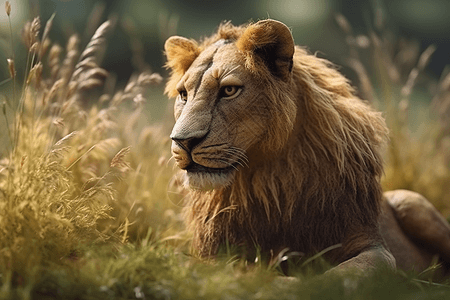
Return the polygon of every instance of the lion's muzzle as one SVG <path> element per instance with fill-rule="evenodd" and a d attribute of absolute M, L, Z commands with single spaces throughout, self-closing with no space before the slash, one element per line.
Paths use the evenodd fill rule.
<path fill-rule="evenodd" d="M 233 175 L 239 164 L 239 159 L 232 159 L 229 152 L 224 151 L 223 144 L 209 145 L 205 146 L 201 143 L 205 140 L 205 137 L 194 137 L 183 139 L 172 137 L 172 154 L 179 168 L 186 171 L 185 176 L 185 185 L 195 189 L 204 190 L 208 190 L 229 185 L 232 181 Z M 223 153 L 218 158 L 217 153 Z M 210 158 L 211 154 L 214 158 Z M 228 149 L 228 151 L 234 152 Z"/>
<path fill-rule="evenodd" d="M 201 143 L 205 138 L 207 134 L 207 131 L 197 131 L 193 133 L 188 134 L 183 131 L 177 131 L 175 126 L 170 137 L 173 141 L 172 146 L 172 152 L 178 166 L 182 169 L 187 169 L 189 165 L 193 162 L 191 154 L 194 147 Z"/>

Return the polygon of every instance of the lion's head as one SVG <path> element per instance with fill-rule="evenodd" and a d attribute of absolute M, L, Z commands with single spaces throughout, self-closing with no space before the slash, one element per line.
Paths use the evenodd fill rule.
<path fill-rule="evenodd" d="M 225 30 L 230 25 L 225 25 L 214 41 L 210 41 L 205 45 L 199 45 L 195 42 L 181 37 L 173 37 L 167 40 L 165 47 L 168 59 L 168 64 L 173 70 L 174 74 L 167 88 L 169 95 L 176 96 L 175 113 L 176 123 L 171 134 L 173 155 L 179 167 L 185 170 L 189 185 L 194 188 L 203 189 L 216 188 L 228 185 L 232 182 L 236 170 L 254 163 L 261 152 L 275 151 L 283 147 L 292 130 L 296 115 L 296 108 L 293 96 L 288 84 L 293 63 L 294 45 L 289 29 L 282 23 L 267 20 L 250 27 L 246 30 L 240 29 L 232 31 Z M 272 87 L 285 85 L 284 91 Z"/>
<path fill-rule="evenodd" d="M 173 155 L 179 167 L 185 171 L 187 182 L 191 187 L 188 223 L 195 229 L 194 245 L 201 255 L 214 254 L 222 243 L 245 244 L 249 249 L 258 244 L 261 250 L 273 253 L 285 248 L 306 253 L 323 249 L 339 243 L 344 245 L 337 256 L 343 258 L 371 245 L 378 238 L 377 219 L 382 195 L 379 179 L 382 173 L 381 149 L 387 139 L 387 128 L 381 115 L 355 96 L 354 91 L 346 79 L 327 60 L 316 57 L 294 44 L 290 30 L 282 23 L 272 20 L 264 20 L 250 25 L 236 26 L 226 23 L 221 25 L 217 33 L 200 43 L 181 37 L 171 37 L 166 43 L 167 66 L 173 71 L 165 89 L 168 95 L 176 98 L 175 107 L 176 122 L 171 134 Z M 207 193 L 200 191 L 213 189 Z"/>

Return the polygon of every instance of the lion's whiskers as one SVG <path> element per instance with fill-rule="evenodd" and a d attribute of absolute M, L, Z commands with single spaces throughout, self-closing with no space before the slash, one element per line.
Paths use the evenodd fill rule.
<path fill-rule="evenodd" d="M 227 161 L 222 159 L 218 159 L 218 161 L 223 163 L 231 167 L 237 171 L 238 171 L 238 168 L 233 164 Z"/>
<path fill-rule="evenodd" d="M 249 167 L 248 164 L 248 158 L 244 151 L 244 150 L 235 147 L 231 147 L 229 148 L 224 150 L 224 152 L 230 155 L 233 160 L 235 160 L 235 162 L 243 167 Z"/>
<path fill-rule="evenodd" d="M 245 167 L 247 166 L 243 164 L 238 160 L 236 160 L 233 162 L 241 166 L 241 167 Z"/>

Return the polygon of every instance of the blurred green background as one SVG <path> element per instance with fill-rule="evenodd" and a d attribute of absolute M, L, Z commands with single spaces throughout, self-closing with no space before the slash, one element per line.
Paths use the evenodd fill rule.
<path fill-rule="evenodd" d="M 434 76 L 439 76 L 445 66 L 450 63 L 450 0 L 400 0 L 386 1 L 368 0 L 364 1 L 322 0 L 177 0 L 114 0 L 110 1 L 82 0 L 12 0 L 12 17 L 16 48 L 23 48 L 18 42 L 22 25 L 27 20 L 39 15 L 42 19 L 43 26 L 48 18 L 55 12 L 56 16 L 50 38 L 64 45 L 70 35 L 76 32 L 84 33 L 93 11 L 103 11 L 102 20 L 112 16 L 116 17 L 118 21 L 114 34 L 110 41 L 104 64 L 105 68 L 118 76 L 119 83 L 127 79 L 134 70 L 146 67 L 142 62 L 132 63 L 132 47 L 143 53 L 145 61 L 152 70 L 164 74 L 163 43 L 168 36 L 176 34 L 197 39 L 211 34 L 222 20 L 230 20 L 234 25 L 270 17 L 284 22 L 292 29 L 296 44 L 305 45 L 312 51 L 343 66 L 343 72 L 351 78 L 355 75 L 345 65 L 348 50 L 342 30 L 337 25 L 334 17 L 336 13 L 341 13 L 349 20 L 356 34 L 366 34 L 375 28 L 376 22 L 381 22 L 395 35 L 417 40 L 417 46 L 424 50 L 429 44 L 434 44 L 438 47 L 427 70 Z M 10 56 L 9 39 L 9 29 L 5 12 L 0 14 L 1 55 L 0 70 L 0 81 L 9 77 L 6 58 Z M 133 46 L 131 36 L 143 44 Z M 87 35 L 83 41 L 89 40 Z"/>

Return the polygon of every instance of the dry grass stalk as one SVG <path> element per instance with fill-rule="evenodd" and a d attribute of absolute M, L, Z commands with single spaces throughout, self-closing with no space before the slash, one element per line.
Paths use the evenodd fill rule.
<path fill-rule="evenodd" d="M 6 105 L 7 107 L 6 101 L 3 101 L 2 106 L 2 112 L 5 119 L 6 127 L 9 140 L 9 145 L 12 145 L 13 141 L 11 136 L 11 132 L 10 130 L 8 116 L 6 110 Z"/>
<path fill-rule="evenodd" d="M 133 99 L 133 101 L 137 106 L 141 106 L 145 104 L 146 100 L 143 96 L 142 94 L 140 94 L 136 95 Z"/>
<path fill-rule="evenodd" d="M 10 16 L 11 10 L 11 5 L 9 1 L 6 1 L 5 4 L 5 10 L 8 17 Z"/>
<path fill-rule="evenodd" d="M 131 146 L 126 146 L 128 147 L 123 148 L 115 155 L 111 161 L 110 166 L 110 167 L 115 168 L 121 171 L 122 172 L 126 172 L 130 170 L 131 168 L 130 164 L 125 160 L 125 157 L 129 154 L 131 150 Z"/>
<path fill-rule="evenodd" d="M 77 68 L 74 72 L 72 76 L 74 77 L 72 78 L 78 78 L 82 72 L 86 71 L 84 70 L 89 70 L 94 68 L 98 68 L 98 65 L 95 60 L 95 57 L 89 57 L 77 64 Z"/>
<path fill-rule="evenodd" d="M 150 239 L 172 235 L 182 227 L 178 213 L 170 202 L 166 202 L 167 195 L 166 188 L 173 172 L 163 164 L 161 157 L 169 157 L 167 139 L 163 139 L 159 129 L 151 128 L 153 135 L 141 141 L 133 139 L 136 134 L 129 133 L 138 122 L 142 107 L 132 113 L 132 127 L 126 127 L 116 120 L 126 106 L 118 107 L 122 101 L 143 101 L 147 86 L 161 82 L 161 76 L 147 72 L 132 77 L 133 87 L 125 94 L 120 90 L 114 96 L 114 87 L 109 87 L 109 99 L 116 98 L 83 110 L 80 103 L 89 93 L 82 94 L 83 85 L 94 79 L 97 86 L 111 75 L 100 67 L 96 49 L 83 52 L 84 59 L 80 59 L 79 40 L 77 36 L 70 38 L 66 49 L 51 44 L 47 36 L 53 21 L 53 17 L 47 22 L 41 44 L 37 38 L 40 25 L 38 19 L 28 24 L 23 36 L 27 41 L 29 60 L 19 110 L 15 110 L 18 120 L 11 132 L 17 132 L 17 143 L 11 143 L 13 150 L 0 161 L 0 250 L 0 268 L 2 291 L 17 283 L 18 278 L 24 278 L 30 282 L 46 272 L 45 266 L 63 264 L 75 252 L 82 253 L 81 247 L 115 235 L 128 217 L 126 237 L 131 241 L 145 237 L 150 227 L 155 228 Z M 104 50 L 104 36 L 110 27 L 101 27 L 94 35 L 96 42 L 91 42 L 89 47 Z M 117 172 L 112 172 L 111 167 L 124 171 L 132 170 L 132 165 L 136 170 L 120 180 Z M 2 112 L 7 119 L 7 106 L 3 103 Z M 39 49 L 36 63 L 34 49 Z M 172 213 L 165 214 L 170 208 Z M 134 147 L 123 147 L 130 144 Z"/>
<path fill-rule="evenodd" d="M 122 18 L 122 22 L 121 24 L 123 28 L 127 34 L 130 40 L 130 44 L 132 55 L 131 61 L 133 66 L 138 72 L 142 72 L 150 69 L 150 67 L 145 60 L 145 48 L 142 41 L 142 38 L 139 33 L 134 22 L 130 17 Z"/>
<path fill-rule="evenodd" d="M 50 44 L 50 41 L 48 37 L 50 31 L 53 25 L 53 21 L 55 17 L 56 13 L 53 13 L 49 20 L 47 21 L 45 26 L 44 29 L 42 37 L 42 43 L 40 44 L 39 53 L 38 51 L 39 59 L 40 61 L 45 54 L 47 49 Z"/>
<path fill-rule="evenodd" d="M 375 65 L 375 71 L 367 71 L 363 63 L 357 52 L 359 47 L 353 36 L 347 39 L 350 48 L 357 51 L 350 51 L 350 65 L 356 72 L 359 78 L 363 95 L 372 93 L 375 105 L 379 103 L 386 112 L 386 116 L 391 132 L 391 144 L 386 155 L 385 175 L 382 180 L 384 188 L 389 190 L 400 188 L 413 190 L 423 194 L 430 200 L 446 215 L 450 215 L 450 207 L 447 200 L 450 190 L 445 182 L 450 181 L 450 137 L 450 122 L 441 122 L 445 118 L 450 121 L 450 76 L 443 76 L 438 86 L 438 93 L 433 100 L 433 105 L 438 111 L 441 121 L 440 128 L 430 120 L 422 121 L 428 124 L 424 135 L 420 137 L 409 129 L 410 120 L 408 116 L 415 108 L 411 107 L 410 100 L 413 96 L 415 87 L 422 73 L 426 68 L 435 49 L 434 45 L 429 47 L 423 53 L 419 53 L 419 48 L 417 43 L 406 40 L 396 40 L 386 33 L 380 36 L 373 32 L 370 35 L 370 43 L 374 51 Z M 369 88 L 369 79 L 365 74 L 372 73 L 378 75 L 378 83 L 374 84 L 380 86 L 381 96 Z M 337 20 L 347 37 L 352 34 L 352 30 L 345 18 L 338 17 Z"/>
<path fill-rule="evenodd" d="M 363 98 L 371 103 L 374 103 L 375 99 L 373 96 L 374 93 L 372 84 L 369 78 L 365 65 L 361 62 L 360 57 L 358 52 L 358 48 L 364 49 L 369 47 L 371 45 L 370 40 L 368 37 L 362 35 L 355 37 L 351 25 L 345 17 L 341 14 L 336 14 L 335 18 L 338 25 L 347 37 L 345 39 L 349 48 L 349 57 L 347 61 L 348 66 L 352 68 L 356 73 L 360 81 L 361 92 Z"/>
<path fill-rule="evenodd" d="M 54 118 L 52 122 L 52 124 L 60 127 L 64 127 L 65 126 L 64 124 L 64 120 L 61 118 Z"/>
<path fill-rule="evenodd" d="M 103 2 L 98 2 L 96 3 L 95 3 L 94 7 L 89 16 L 87 19 L 87 24 L 85 29 L 84 36 L 86 38 L 90 38 L 94 33 L 99 26 L 102 18 L 104 14 L 106 7 L 105 3 Z"/>
<path fill-rule="evenodd" d="M 436 46 L 434 45 L 429 45 L 426 50 L 420 55 L 417 67 L 420 70 L 418 71 L 423 71 L 427 66 L 433 54 L 436 50 Z"/>
<path fill-rule="evenodd" d="M 405 84 L 402 89 L 401 93 L 402 93 L 403 97 L 409 97 L 416 82 L 418 76 L 420 72 L 422 72 L 428 64 L 430 60 L 433 53 L 435 52 L 436 48 L 434 45 L 431 45 L 420 55 L 419 60 L 416 67 L 412 69 Z"/>
<path fill-rule="evenodd" d="M 360 60 L 350 58 L 348 61 L 348 65 L 355 71 L 359 79 L 360 88 L 362 95 L 363 98 L 371 103 L 375 104 L 374 91 L 372 84 L 366 69 Z"/>
<path fill-rule="evenodd" d="M 163 79 L 160 74 L 154 73 L 144 72 L 138 75 L 137 84 L 141 86 L 146 86 L 157 85 L 161 83 Z"/>
<path fill-rule="evenodd" d="M 77 60 L 79 55 L 78 46 L 80 41 L 78 35 L 74 34 L 69 39 L 66 48 L 66 55 L 64 59 L 61 67 L 59 71 L 59 78 L 63 78 L 65 85 L 68 84 L 69 81 L 74 71 Z"/>
<path fill-rule="evenodd" d="M 64 83 L 64 80 L 62 79 L 58 79 L 60 80 L 55 81 L 50 90 L 49 95 L 48 93 L 48 98 L 50 101 L 56 97 L 58 91 L 60 90 Z"/>
<path fill-rule="evenodd" d="M 22 40 L 27 48 L 30 49 L 32 45 L 38 41 L 38 36 L 41 26 L 40 17 L 35 17 L 32 22 L 28 21 L 24 26 L 23 30 L 22 31 Z"/>
<path fill-rule="evenodd" d="M 95 57 L 97 64 L 106 48 L 106 37 L 112 29 L 111 23 L 112 22 L 108 20 L 98 27 L 85 49 L 82 53 L 80 57 L 80 63 L 84 60 L 89 57 Z"/>
<path fill-rule="evenodd" d="M 336 21 L 338 25 L 344 33 L 348 35 L 352 34 L 352 28 L 346 17 L 341 14 L 336 14 L 335 17 Z"/>
<path fill-rule="evenodd" d="M 438 86 L 437 92 L 432 102 L 432 106 L 434 110 L 438 115 L 442 130 L 442 135 L 450 135 L 450 67 L 447 67 L 444 71 L 440 79 Z"/>
<path fill-rule="evenodd" d="M 80 82 L 77 86 L 79 91 L 88 90 L 97 87 L 101 86 L 103 85 L 103 81 L 99 79 L 94 79 L 90 78 Z"/>
<path fill-rule="evenodd" d="M 59 71 L 60 65 L 60 57 L 63 50 L 58 44 L 55 44 L 51 46 L 48 57 L 48 65 L 51 72 L 51 80 L 53 83 L 56 79 Z"/>
<path fill-rule="evenodd" d="M 99 67 L 99 63 L 106 48 L 106 37 L 110 32 L 112 28 L 111 21 L 108 20 L 98 27 L 85 49 L 81 54 L 71 74 L 70 81 L 76 89 L 77 92 L 81 92 L 98 87 L 103 85 L 104 79 L 109 76 L 107 71 Z"/>
<path fill-rule="evenodd" d="M 26 83 L 27 85 L 31 84 L 31 81 L 34 80 L 36 88 L 37 87 L 39 87 L 42 77 L 43 67 L 41 62 L 39 62 L 33 66 L 30 71 L 27 77 Z"/>
<path fill-rule="evenodd" d="M 16 75 L 15 64 L 13 59 L 7 59 L 8 67 L 10 75 L 11 78 L 14 79 Z"/>
<path fill-rule="evenodd" d="M 56 147 L 58 147 L 62 145 L 68 141 L 72 138 L 77 134 L 78 134 L 78 131 L 74 131 L 70 133 L 65 136 L 59 140 L 53 145 Z"/>
<path fill-rule="evenodd" d="M 114 96 L 111 101 L 112 106 L 115 107 L 119 105 L 124 101 L 132 100 L 138 107 L 145 102 L 145 98 L 142 96 L 145 92 L 146 89 L 150 86 L 157 85 L 162 82 L 162 77 L 156 73 L 152 73 L 148 71 L 145 71 L 138 75 L 136 74 L 131 76 L 123 92 L 117 93 Z"/>
<path fill-rule="evenodd" d="M 12 54 L 11 63 L 11 65 L 9 59 L 8 61 L 8 66 L 11 78 L 13 78 L 13 99 L 15 102 L 16 98 L 16 85 L 15 76 L 16 74 L 14 66 L 15 55 L 14 52 L 14 46 L 12 28 L 12 24 L 10 15 L 11 11 L 11 5 L 9 1 L 5 1 L 5 7 L 6 13 L 8 17 L 9 30 L 10 38 L 11 56 Z M 14 120 L 15 124 L 16 120 Z"/>
<path fill-rule="evenodd" d="M 375 17 L 377 23 L 376 27 L 382 34 L 370 33 L 370 43 L 358 41 L 358 37 L 353 37 L 351 26 L 343 16 L 337 16 L 337 22 L 346 36 L 346 40 L 350 48 L 349 57 L 349 64 L 359 77 L 363 98 L 374 99 L 373 103 L 386 112 L 386 116 L 391 132 L 391 144 L 386 154 L 387 164 L 385 168 L 385 175 L 382 180 L 383 185 L 386 190 L 401 188 L 413 190 L 423 194 L 430 200 L 446 215 L 450 215 L 450 209 L 446 195 L 450 194 L 450 190 L 444 182 L 450 180 L 450 149 L 446 140 L 450 131 L 450 122 L 442 122 L 440 129 L 431 120 L 421 121 L 429 124 L 423 137 L 418 136 L 409 129 L 410 121 L 408 115 L 416 109 L 410 105 L 410 98 L 414 97 L 414 89 L 423 71 L 427 66 L 431 56 L 435 50 L 434 46 L 428 47 L 423 53 L 419 52 L 419 46 L 417 42 L 404 39 L 397 39 L 387 31 L 383 29 L 382 11 L 377 9 Z M 358 55 L 358 49 L 365 49 L 370 45 L 374 55 L 375 62 L 364 63 Z M 447 95 L 440 92 L 433 99 L 434 106 L 442 112 L 445 108 L 439 104 L 450 98 L 450 91 Z M 367 74 L 376 74 L 376 83 L 372 85 Z M 380 86 L 380 96 L 375 90 L 371 90 L 369 86 Z M 442 91 L 445 75 L 437 88 Z M 447 113 L 450 121 L 450 100 Z M 374 70 L 365 68 L 373 64 Z"/>

